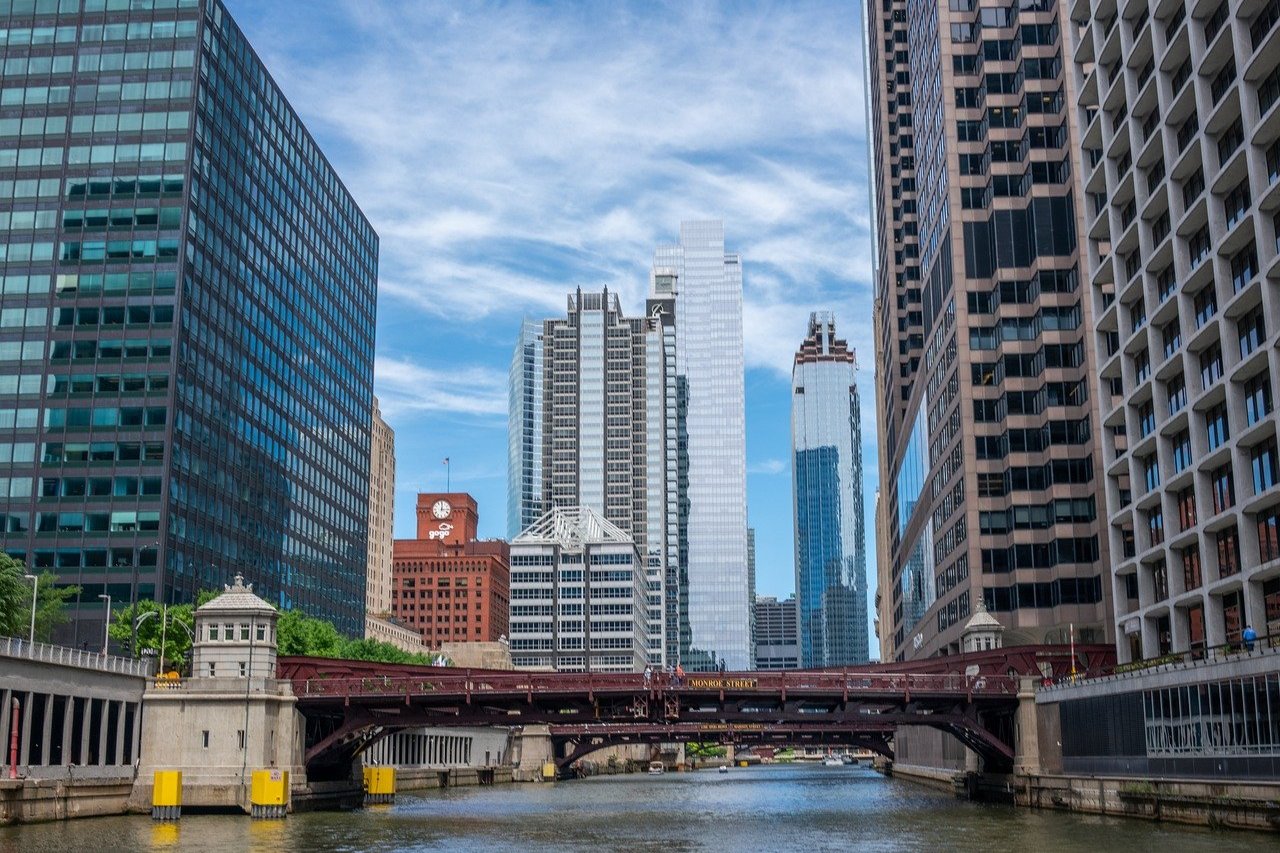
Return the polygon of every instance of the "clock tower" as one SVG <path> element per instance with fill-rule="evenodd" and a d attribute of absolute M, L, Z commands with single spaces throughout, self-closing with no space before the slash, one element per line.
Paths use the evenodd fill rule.
<path fill-rule="evenodd" d="M 465 493 L 419 493 L 417 500 L 417 539 L 449 545 L 459 545 L 476 540 L 478 525 L 478 507 L 474 498 Z"/>

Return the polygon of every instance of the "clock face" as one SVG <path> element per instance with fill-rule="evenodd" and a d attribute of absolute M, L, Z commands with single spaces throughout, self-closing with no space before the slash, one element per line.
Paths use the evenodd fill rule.
<path fill-rule="evenodd" d="M 432 513 L 435 518 L 440 519 L 444 519 L 448 518 L 451 512 L 451 505 L 445 500 L 437 500 L 432 507 Z"/>

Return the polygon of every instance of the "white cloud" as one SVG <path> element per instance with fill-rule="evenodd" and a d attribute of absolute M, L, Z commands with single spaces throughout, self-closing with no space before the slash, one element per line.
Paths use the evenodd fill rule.
<path fill-rule="evenodd" d="M 777 475 L 787 473 L 788 469 L 787 463 L 784 460 L 771 458 L 755 462 L 748 465 L 747 470 L 748 474 Z"/>
<path fill-rule="evenodd" d="M 460 366 L 443 369 L 431 368 L 406 359 L 378 356 L 375 361 L 375 385 L 384 417 L 389 420 L 418 413 L 449 413 L 462 416 L 485 418 L 505 417 L 507 413 L 507 375 L 495 369 L 472 366 Z"/>
<path fill-rule="evenodd" d="M 778 329 L 803 331 L 803 316 L 836 300 L 865 314 L 870 299 L 849 284 L 869 278 L 860 41 L 855 4 L 802 3 L 752 9 L 704 4 L 483 5 L 349 0 L 307 26 L 285 10 L 268 14 L 272 38 L 256 40 L 268 49 L 282 39 L 269 64 L 309 124 L 345 145 L 343 177 L 381 235 L 381 274 L 388 307 L 465 319 L 561 312 L 565 294 L 577 286 L 618 288 L 631 310 L 641 304 L 653 247 L 673 240 L 683 219 L 723 218 L 730 248 L 743 252 L 749 314 L 777 314 L 783 322 L 747 321 L 746 344 L 754 365 L 790 371 Z M 323 63 L 301 59 L 332 46 Z"/>

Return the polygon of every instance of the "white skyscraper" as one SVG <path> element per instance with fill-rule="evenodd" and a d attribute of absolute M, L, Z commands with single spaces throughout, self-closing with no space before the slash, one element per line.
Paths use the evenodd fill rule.
<path fill-rule="evenodd" d="M 728 669 L 749 669 L 753 653 L 750 627 L 752 602 L 749 588 L 746 510 L 742 276 L 739 256 L 724 252 L 723 224 L 718 221 L 682 222 L 679 244 L 655 250 L 652 282 L 655 296 L 669 295 L 674 289 L 680 448 L 678 470 L 680 539 L 684 543 L 678 596 L 680 660 L 688 670 L 710 670 L 723 661 Z"/>

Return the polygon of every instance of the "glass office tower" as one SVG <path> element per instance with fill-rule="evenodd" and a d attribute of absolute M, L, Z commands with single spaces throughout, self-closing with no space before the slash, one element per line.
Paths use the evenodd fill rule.
<path fill-rule="evenodd" d="M 508 479 L 507 538 L 512 539 L 542 516 L 542 487 L 543 323 L 526 318 L 522 323 L 512 358 L 509 375 L 508 444 Z"/>
<path fill-rule="evenodd" d="M 61 640 L 73 642 L 100 635 L 105 595 L 116 605 L 134 598 L 184 602 L 242 572 L 271 602 L 332 620 L 348 635 L 363 630 L 377 250 L 377 236 L 222 4 L 211 0 L 29 0 L 13 3 L 3 31 L 3 96 L 0 100 L 0 220 L 4 275 L 0 298 L 0 455 L 6 468 L 0 497 L 5 551 L 84 590 Z"/>
<path fill-rule="evenodd" d="M 796 354 L 793 368 L 792 403 L 793 493 L 796 551 L 795 566 L 801 667 L 818 668 L 864 663 L 869 659 L 864 507 L 862 489 L 860 409 L 856 383 L 856 359 L 844 340 L 836 339 L 833 315 L 824 312 L 811 314 L 807 337 Z"/>
<path fill-rule="evenodd" d="M 1083 209 L 1073 177 L 1079 172 L 1078 116 L 1063 34 L 1068 21 L 1065 0 L 1029 0 L 1012 5 L 988 0 L 885 0 L 866 6 L 875 191 L 877 407 L 880 426 L 880 548 L 887 549 L 878 588 L 885 599 L 880 627 L 897 659 L 958 652 L 961 632 L 979 597 L 1006 628 L 1004 644 L 1066 642 L 1073 623 L 1077 639 L 1104 642 L 1112 633 L 1098 397 L 1094 390 L 1093 303 L 1081 294 Z"/>
<path fill-rule="evenodd" d="M 713 669 L 722 660 L 729 669 L 748 669 L 753 657 L 750 623 L 752 603 L 747 563 L 742 277 L 739 255 L 724 251 L 723 225 L 720 221 L 682 222 L 679 244 L 656 249 L 653 270 L 654 295 L 674 291 L 677 365 L 677 397 L 679 406 L 681 567 L 681 662 L 687 670 Z"/>

